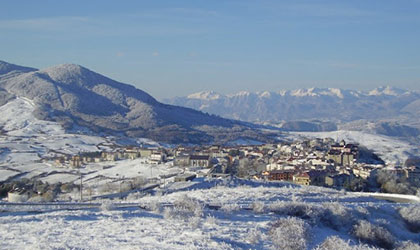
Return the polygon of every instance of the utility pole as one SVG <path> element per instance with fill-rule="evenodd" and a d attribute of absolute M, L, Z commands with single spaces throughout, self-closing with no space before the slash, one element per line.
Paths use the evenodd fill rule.
<path fill-rule="evenodd" d="M 79 170 L 80 176 L 80 202 L 83 202 L 83 187 L 82 178 L 82 174 Z"/>
<path fill-rule="evenodd" d="M 121 200 L 121 176 L 117 173 L 116 175 L 118 179 L 117 180 L 119 183 L 119 195 Z"/>
<path fill-rule="evenodd" d="M 151 174 L 150 178 L 152 178 L 153 177 L 152 172 L 152 165 L 150 165 L 150 170 Z"/>
<path fill-rule="evenodd" d="M 120 200 L 122 200 L 122 192 L 121 188 L 122 180 L 122 176 L 120 176 L 119 189 L 120 196 Z"/>

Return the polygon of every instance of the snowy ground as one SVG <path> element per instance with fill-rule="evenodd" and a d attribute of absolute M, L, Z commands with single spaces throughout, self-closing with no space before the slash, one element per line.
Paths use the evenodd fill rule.
<path fill-rule="evenodd" d="M 50 184 L 60 182 L 69 182 L 78 180 L 80 175 L 78 170 L 66 167 L 61 167 L 52 162 L 41 162 L 41 158 L 67 154 L 73 155 L 82 152 L 92 152 L 96 151 L 107 150 L 114 142 L 102 137 L 76 134 L 69 134 L 64 131 L 60 125 L 54 122 L 44 121 L 36 119 L 33 114 L 34 104 L 29 100 L 25 98 L 17 98 L 0 107 L 0 127 L 3 131 L 0 134 L 0 181 L 10 180 L 14 178 L 26 178 L 39 177 L 40 180 L 49 182 Z M 95 180 L 96 184 L 101 184 L 96 177 L 102 176 L 104 180 L 127 178 L 132 178 L 140 175 L 146 178 L 157 177 L 161 174 L 165 174 L 181 171 L 177 169 L 168 170 L 168 167 L 152 166 L 147 164 L 142 160 L 138 159 L 133 161 L 127 161 L 96 163 L 89 164 L 80 170 L 84 176 L 83 177 L 88 185 Z M 147 139 L 138 139 L 136 143 L 141 143 L 156 146 L 159 144 Z M 119 143 L 125 143 L 124 140 Z"/>
<path fill-rule="evenodd" d="M 349 143 L 357 143 L 371 150 L 383 159 L 388 164 L 403 164 L 408 157 L 415 156 L 420 154 L 420 145 L 414 145 L 408 142 L 400 140 L 398 138 L 381 135 L 371 134 L 363 132 L 339 130 L 340 131 L 324 132 L 289 132 L 289 138 L 292 139 L 305 137 L 314 138 L 332 138 L 338 141 L 343 139 Z"/>
<path fill-rule="evenodd" d="M 170 164 L 150 165 L 142 159 L 95 163 L 89 164 L 78 170 L 59 166 L 51 162 L 40 162 L 42 157 L 58 154 L 73 154 L 84 151 L 96 151 L 107 148 L 111 142 L 106 138 L 84 135 L 67 134 L 57 123 L 37 120 L 32 114 L 33 105 L 29 99 L 17 98 L 0 108 L 0 181 L 23 177 L 28 178 L 36 177 L 49 183 L 66 182 L 79 183 L 82 175 L 84 200 L 88 200 L 103 193 L 115 192 L 142 177 L 150 183 L 142 188 L 146 188 L 153 184 L 154 189 L 129 194 L 124 201 L 95 200 L 88 203 L 18 204 L 0 203 L 0 249 L 285 249 L 284 243 L 292 244 L 290 249 L 313 249 L 329 237 L 335 235 L 347 242 L 329 249 L 345 249 L 345 244 L 361 246 L 358 237 L 351 233 L 354 226 L 362 220 L 368 221 L 374 227 L 379 227 L 387 232 L 394 242 L 392 246 L 396 248 L 404 241 L 410 241 L 419 249 L 420 233 L 409 228 L 398 213 L 401 209 L 414 207 L 413 217 L 420 225 L 420 210 L 418 197 L 399 196 L 391 198 L 415 203 L 414 205 L 394 203 L 372 198 L 372 194 L 349 193 L 316 187 L 306 187 L 285 183 L 269 183 L 240 180 L 206 180 L 199 178 L 192 182 L 173 182 L 173 176 L 185 171 Z M 372 135 L 356 132 L 340 131 L 329 133 L 295 133 L 290 136 L 330 137 L 359 143 L 372 149 L 388 162 L 403 161 L 408 155 L 418 153 L 419 148 L 388 137 Z M 77 192 L 58 198 L 64 201 L 79 196 Z M 288 222 L 281 228 L 275 228 L 282 219 Z M 153 144 L 150 140 L 141 140 L 142 143 Z M 376 241 L 370 244 L 378 246 Z M 103 190 L 109 185 L 110 190 Z"/>
<path fill-rule="evenodd" d="M 33 115 L 34 105 L 30 100 L 23 98 L 17 98 L 0 107 L 0 127 L 3 131 L 0 135 L 0 169 L 9 169 L 14 170 L 16 176 L 25 177 L 31 177 L 39 174 L 51 172 L 57 170 L 52 164 L 39 162 L 42 157 L 47 157 L 59 154 L 75 154 L 79 152 L 100 150 L 99 144 L 107 142 L 103 138 L 94 136 L 67 134 L 60 125 L 54 122 L 44 121 L 36 119 Z M 9 179 L 13 175 L 7 175 Z M 3 175 L 1 179 L 6 179 Z"/>
<path fill-rule="evenodd" d="M 115 200 L 113 205 L 105 201 L 102 206 L 75 210 L 51 210 L 45 205 L 45 211 L 31 212 L 6 211 L 6 205 L 0 204 L 0 209 L 6 212 L 0 213 L 0 249 L 55 249 L 59 248 L 74 249 L 281 249 L 273 238 L 272 231 L 276 221 L 292 217 L 303 220 L 308 229 L 308 236 L 304 238 L 305 249 L 313 249 L 320 244 L 328 237 L 335 235 L 346 241 L 353 246 L 360 244 L 358 239 L 350 233 L 353 227 L 359 220 L 365 220 L 388 231 L 393 238 L 395 248 L 405 241 L 411 241 L 419 247 L 420 233 L 410 232 L 398 214 L 398 210 L 404 207 L 413 206 L 420 209 L 419 203 L 414 205 L 391 203 L 356 194 L 315 187 L 304 187 L 283 183 L 262 183 L 234 179 L 230 181 L 206 180 L 175 185 L 169 185 L 160 192 L 139 198 L 132 196 L 122 204 Z M 283 236 L 276 236 L 292 242 L 294 232 L 283 232 Z"/>

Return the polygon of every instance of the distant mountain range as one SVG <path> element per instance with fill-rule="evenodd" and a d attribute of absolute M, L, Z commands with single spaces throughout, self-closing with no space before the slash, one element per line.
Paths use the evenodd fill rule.
<path fill-rule="evenodd" d="M 118 82 L 78 65 L 66 64 L 56 66 L 41 70 L 16 65 L 0 61 L 0 106 L 17 97 L 24 97 L 33 101 L 36 106 L 35 116 L 40 119 L 59 122 L 65 128 L 70 131 L 80 127 L 87 128 L 95 133 L 121 135 L 132 137 L 143 137 L 162 142 L 179 143 L 203 143 L 222 142 L 227 140 L 245 138 L 265 141 L 270 139 L 254 129 L 252 125 L 247 123 L 223 118 L 213 115 L 206 114 L 189 108 L 175 106 L 161 103 L 145 92 L 132 86 Z"/>
<path fill-rule="evenodd" d="M 387 86 L 374 89 L 369 91 L 346 90 L 335 88 L 314 88 L 272 92 L 267 91 L 252 93 L 244 91 L 230 95 L 223 95 L 212 91 L 195 93 L 188 96 L 162 100 L 167 103 L 191 108 L 228 118 L 257 123 L 273 124 L 289 131 L 330 131 L 339 128 L 362 130 L 373 130 L 380 133 L 397 136 L 418 136 L 420 125 L 420 93 L 416 91 L 409 91 Z"/>
<path fill-rule="evenodd" d="M 40 70 L 33 68 L 20 66 L 0 61 L 0 106 L 17 97 L 23 97 L 32 100 L 35 105 L 35 116 L 40 119 L 59 122 L 67 131 L 73 132 L 88 131 L 102 135 L 119 135 L 138 138 L 149 138 L 159 142 L 180 143 L 227 143 L 237 140 L 249 140 L 267 142 L 273 141 L 277 134 L 258 129 L 259 124 L 274 126 L 286 131 L 333 131 L 338 129 L 353 130 L 410 138 L 414 137 L 420 140 L 420 92 L 410 91 L 389 87 L 383 87 L 368 91 L 347 90 L 332 88 L 313 88 L 274 92 L 241 92 L 231 95 L 224 95 L 213 92 L 201 92 L 182 97 L 163 100 L 166 104 L 160 102 L 145 92 L 130 85 L 118 82 L 78 65 L 64 64 Z"/>

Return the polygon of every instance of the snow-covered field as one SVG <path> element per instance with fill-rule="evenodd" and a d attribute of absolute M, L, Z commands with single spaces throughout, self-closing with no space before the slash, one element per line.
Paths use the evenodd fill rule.
<path fill-rule="evenodd" d="M 382 236 L 374 234 L 372 243 L 352 231 L 361 223 L 371 226 L 367 230 L 377 231 L 389 237 L 390 248 L 397 248 L 404 242 L 410 241 L 410 249 L 419 249 L 420 233 L 409 229 L 399 213 L 400 209 L 415 209 L 412 217 L 420 221 L 420 207 L 418 203 L 412 205 L 391 203 L 350 193 L 315 187 L 305 187 L 282 183 L 264 183 L 233 179 L 229 181 L 213 180 L 202 180 L 187 183 L 182 188 L 179 184 L 169 185 L 160 192 L 138 198 L 131 196 L 123 203 L 116 201 L 112 204 L 106 201 L 99 207 L 71 210 L 51 210 L 45 205 L 45 211 L 31 212 L 30 207 L 27 212 L 9 211 L 0 213 L 0 249 L 190 249 L 313 249 L 320 245 L 328 238 L 334 236 L 341 238 L 343 243 L 335 238 L 329 238 L 337 244 L 333 247 L 320 249 L 351 249 L 345 246 L 358 246 L 362 249 L 369 249 L 360 240 L 373 246 L 388 246 L 380 241 Z M 7 210 L 7 205 L 0 204 L 1 210 Z"/>
<path fill-rule="evenodd" d="M 412 156 L 420 155 L 420 145 L 414 145 L 408 142 L 400 140 L 398 138 L 381 135 L 365 133 L 365 132 L 354 131 L 338 130 L 340 131 L 324 132 L 289 132 L 289 138 L 292 139 L 305 137 L 312 138 L 332 138 L 339 141 L 343 139 L 349 143 L 357 143 L 371 150 L 383 159 L 388 164 L 404 164 L 405 160 Z"/>
<path fill-rule="evenodd" d="M 54 122 L 39 120 L 33 116 L 34 105 L 31 100 L 24 98 L 17 98 L 0 107 L 0 127 L 3 131 L 0 135 L 0 181 L 10 180 L 15 177 L 24 178 L 30 178 L 38 176 L 40 180 L 51 183 L 75 181 L 80 178 L 78 171 L 67 167 L 61 167 L 55 164 L 51 161 L 41 162 L 42 158 L 66 154 L 73 155 L 82 152 L 92 152 L 96 151 L 107 150 L 113 142 L 109 142 L 106 138 L 95 136 L 66 133 L 60 125 Z M 165 174 L 179 170 L 168 170 L 167 167 L 163 168 L 146 164 L 139 159 L 132 161 L 126 161 L 99 163 L 93 163 L 80 170 L 89 185 L 89 180 L 95 179 L 95 177 L 100 176 L 107 178 L 131 178 L 141 175 L 147 178 L 156 177 L 161 174 Z M 155 142 L 147 139 L 139 139 L 138 142 L 146 144 L 158 146 Z"/>
<path fill-rule="evenodd" d="M 40 159 L 58 154 L 75 154 L 79 152 L 90 151 L 97 151 L 101 148 L 97 146 L 106 142 L 103 138 L 94 136 L 70 134 L 67 134 L 60 125 L 54 122 L 44 121 L 36 119 L 33 114 L 34 106 L 30 100 L 23 98 L 17 98 L 0 107 L 0 127 L 3 131 L 0 135 L 0 169 L 8 168 L 15 170 L 15 174 L 24 177 L 36 176 L 38 174 L 47 173 L 56 170 L 55 167 L 47 163 L 40 163 Z M 24 176 L 26 172 L 29 176 Z M 13 176 L 9 174 L 8 178 Z"/>

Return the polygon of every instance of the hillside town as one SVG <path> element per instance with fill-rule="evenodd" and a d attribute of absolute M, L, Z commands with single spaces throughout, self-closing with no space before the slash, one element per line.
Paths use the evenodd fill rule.
<path fill-rule="evenodd" d="M 230 178 L 234 177 L 269 182 L 281 181 L 302 185 L 311 185 L 351 191 L 375 191 L 397 193 L 415 193 L 420 185 L 420 168 L 418 162 L 409 160 L 403 165 L 387 165 L 377 156 L 367 149 L 356 144 L 348 143 L 343 140 L 338 142 L 330 138 L 323 139 L 311 139 L 273 144 L 229 146 L 212 145 L 208 146 L 146 147 L 123 146 L 113 145 L 104 151 L 92 152 L 83 152 L 73 155 L 65 155 L 61 153 L 40 160 L 45 163 L 53 166 L 59 171 L 65 170 L 80 177 L 80 184 L 76 181 L 69 183 L 44 183 L 37 179 L 11 184 L 2 183 L 2 196 L 7 195 L 10 201 L 25 201 L 32 197 L 40 197 L 44 200 L 53 200 L 59 192 L 65 193 L 75 189 L 81 190 L 83 176 L 80 170 L 98 163 L 103 169 L 112 168 L 112 163 L 117 165 L 119 161 L 133 162 L 137 159 L 141 160 L 139 164 L 146 166 L 151 171 L 163 166 L 171 172 L 166 174 L 144 178 L 143 173 L 139 169 L 136 177 L 124 178 L 124 167 L 113 177 L 106 177 L 104 181 L 108 188 L 108 193 L 121 193 L 121 184 L 124 190 L 143 190 L 146 186 L 154 188 L 164 183 L 190 181 L 200 177 L 215 178 Z M 110 186 L 117 183 L 118 188 Z M 105 178 L 98 176 L 94 178 Z"/>
<path fill-rule="evenodd" d="M 108 161 L 143 158 L 147 164 L 156 165 L 166 163 L 184 169 L 183 175 L 203 176 L 217 178 L 226 178 L 231 176 L 268 181 L 285 181 L 302 185 L 314 185 L 354 191 L 363 191 L 368 189 L 369 182 L 376 177 L 377 172 L 381 170 L 405 180 L 413 186 L 418 186 L 420 182 L 420 168 L 417 164 L 387 165 L 378 157 L 365 148 L 361 148 L 356 144 L 347 143 L 343 140 L 338 142 L 330 138 L 320 139 L 315 139 L 272 144 L 237 146 L 195 146 L 191 147 L 181 146 L 171 148 L 155 147 L 116 147 L 111 151 L 81 153 L 76 155 L 59 156 L 47 159 L 45 161 L 54 161 L 55 165 L 61 167 L 80 168 L 87 164 Z"/>

